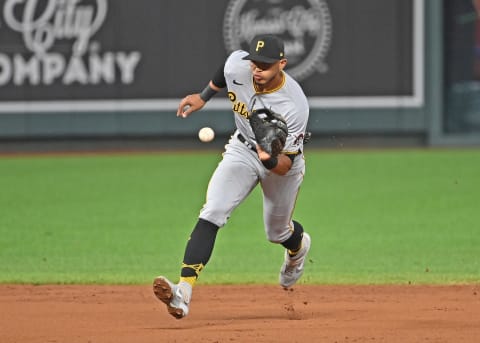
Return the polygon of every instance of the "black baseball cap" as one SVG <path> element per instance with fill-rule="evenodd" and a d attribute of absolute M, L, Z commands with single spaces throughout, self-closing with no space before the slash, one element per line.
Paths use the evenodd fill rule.
<path fill-rule="evenodd" d="M 282 40 L 278 37 L 274 35 L 268 34 L 256 36 L 250 43 L 249 55 L 242 58 L 245 60 L 249 60 L 261 62 L 266 63 L 274 63 L 284 58 L 285 58 L 284 49 L 284 44 Z"/>

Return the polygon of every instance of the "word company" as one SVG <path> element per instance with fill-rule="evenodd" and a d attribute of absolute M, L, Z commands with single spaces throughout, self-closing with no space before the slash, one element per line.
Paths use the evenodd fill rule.
<path fill-rule="evenodd" d="M 10 84 L 16 86 L 33 85 L 49 85 L 59 83 L 63 85 L 113 84 L 117 83 L 129 84 L 135 81 L 135 71 L 142 57 L 140 51 L 108 51 L 102 52 L 100 42 L 92 41 L 92 37 L 97 33 L 104 23 L 108 10 L 107 0 L 6 0 L 3 7 L 3 23 L 0 19 L 0 30 L 10 30 L 20 35 L 23 43 L 10 43 L 8 52 L 0 51 L 0 87 Z M 13 46 L 15 51 L 10 51 Z"/>

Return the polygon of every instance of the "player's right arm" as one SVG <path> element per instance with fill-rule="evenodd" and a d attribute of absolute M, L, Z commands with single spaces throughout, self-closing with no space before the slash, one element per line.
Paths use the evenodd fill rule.
<path fill-rule="evenodd" d="M 182 99 L 178 107 L 177 112 L 177 116 L 183 118 L 187 117 L 192 113 L 203 108 L 206 103 L 223 88 L 226 87 L 226 82 L 224 74 L 224 65 L 222 65 L 217 71 L 212 79 L 202 92 L 188 95 Z"/>

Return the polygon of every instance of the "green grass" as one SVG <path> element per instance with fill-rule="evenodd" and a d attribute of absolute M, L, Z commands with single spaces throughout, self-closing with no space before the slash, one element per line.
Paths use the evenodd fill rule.
<path fill-rule="evenodd" d="M 221 157 L 218 152 L 206 153 L 0 158 L 0 283 L 148 283 L 159 273 L 177 279 L 185 245 L 203 202 L 209 177 Z M 307 173 L 297 204 L 295 216 L 312 235 L 313 246 L 302 282 L 335 284 L 346 283 L 364 284 L 379 283 L 429 283 L 440 284 L 480 282 L 480 150 L 364 151 L 311 151 L 307 153 Z M 265 238 L 262 225 L 261 196 L 258 188 L 233 214 L 226 226 L 220 231 L 212 258 L 200 278 L 201 283 L 276 283 L 283 252 L 280 246 L 269 243 Z"/>

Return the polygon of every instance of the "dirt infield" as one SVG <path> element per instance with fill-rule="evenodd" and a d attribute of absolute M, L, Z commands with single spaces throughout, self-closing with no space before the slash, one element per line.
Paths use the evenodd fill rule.
<path fill-rule="evenodd" d="M 167 314 L 165 306 L 154 297 L 149 286 L 38 286 L 0 285 L 0 343 L 75 343 L 212 342 L 343 342 L 347 343 L 354 342 L 409 342 L 480 342 L 480 285 L 448 286 L 296 286 L 293 291 L 284 291 L 280 287 L 268 286 L 197 286 L 194 291 L 191 314 L 182 320 L 177 320 Z"/>

